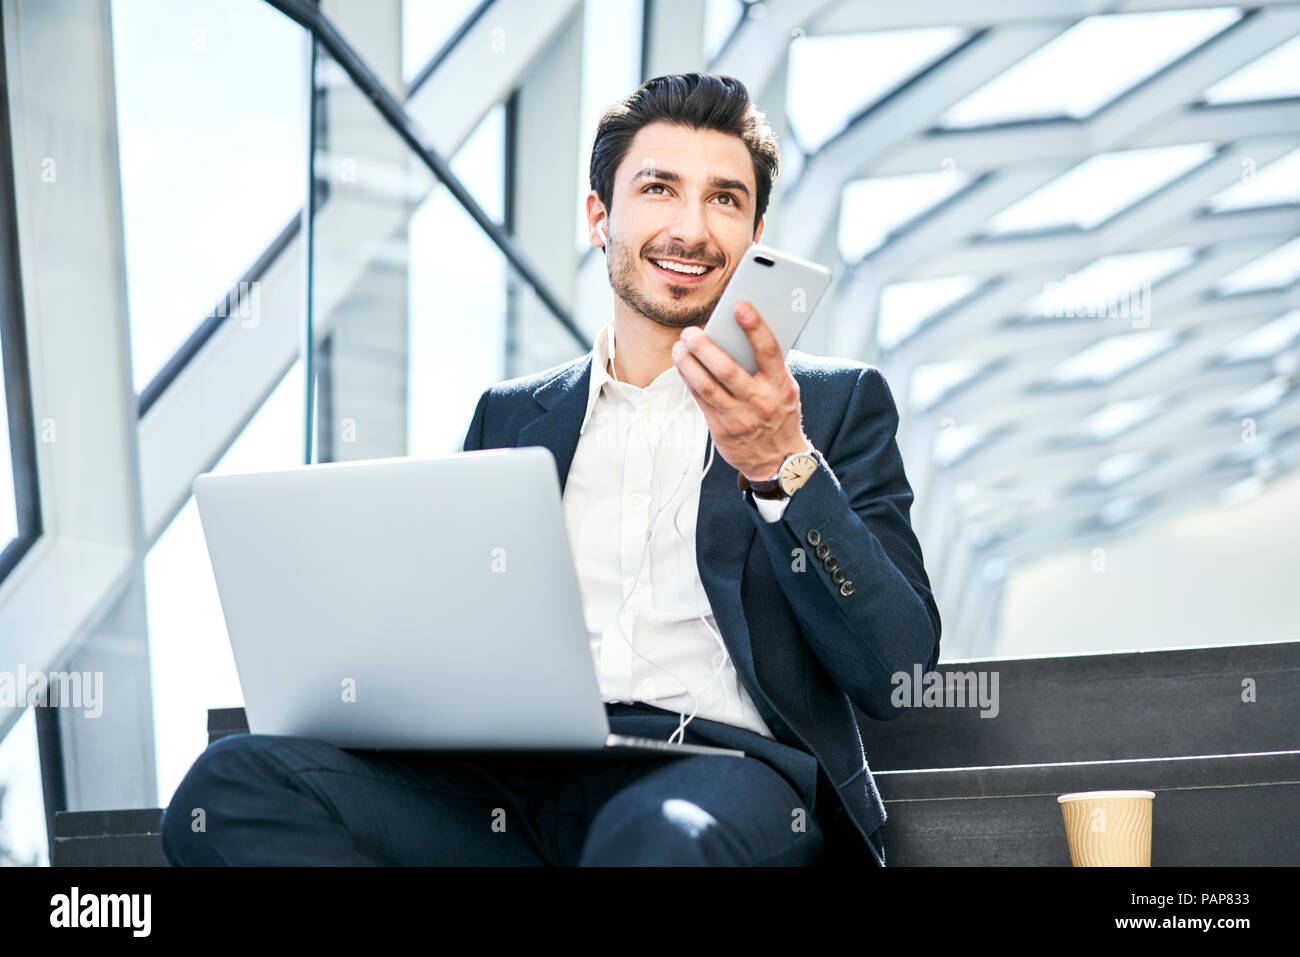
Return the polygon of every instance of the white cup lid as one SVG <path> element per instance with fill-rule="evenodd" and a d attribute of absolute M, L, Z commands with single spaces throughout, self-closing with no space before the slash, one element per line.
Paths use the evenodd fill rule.
<path fill-rule="evenodd" d="M 1076 800 L 1107 798 L 1146 798 L 1153 799 L 1155 795 L 1153 791 L 1147 790 L 1101 790 L 1103 791 L 1077 792 L 1065 794 L 1058 797 L 1058 803 L 1063 803 L 1067 801 Z"/>

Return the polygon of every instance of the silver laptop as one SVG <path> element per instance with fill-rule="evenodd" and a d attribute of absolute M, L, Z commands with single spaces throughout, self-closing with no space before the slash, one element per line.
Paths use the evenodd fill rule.
<path fill-rule="evenodd" d="M 252 733 L 299 735 L 351 749 L 665 756 L 703 754 L 744 755 L 744 751 L 611 734 L 600 692 L 564 519 L 555 459 L 547 448 L 536 447 L 456 453 L 438 458 L 400 458 L 314 465 L 272 472 L 198 476 L 193 486 Z"/>

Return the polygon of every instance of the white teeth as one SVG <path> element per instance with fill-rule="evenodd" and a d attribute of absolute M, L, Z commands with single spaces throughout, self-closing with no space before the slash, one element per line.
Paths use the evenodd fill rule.
<path fill-rule="evenodd" d="M 667 261 L 651 260 L 657 265 L 663 268 L 678 272 L 699 275 L 707 271 L 711 267 L 701 266 L 693 266 Z"/>

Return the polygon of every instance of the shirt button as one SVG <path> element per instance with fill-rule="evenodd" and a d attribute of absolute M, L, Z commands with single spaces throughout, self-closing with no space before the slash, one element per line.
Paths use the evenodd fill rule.
<path fill-rule="evenodd" d="M 823 562 L 823 567 L 829 572 L 835 572 L 839 567 L 837 558 L 832 555 L 828 555 Z"/>
<path fill-rule="evenodd" d="M 643 412 L 644 418 L 647 422 L 652 421 L 654 415 L 653 410 L 648 409 Z"/>
<path fill-rule="evenodd" d="M 821 543 L 821 537 L 819 531 L 815 529 L 812 529 L 807 532 L 806 539 L 809 544 L 815 547 Z"/>
<path fill-rule="evenodd" d="M 824 541 L 815 548 L 815 554 L 818 559 L 824 561 L 830 553 L 829 547 Z"/>
<path fill-rule="evenodd" d="M 632 594 L 639 595 L 643 590 L 642 583 L 639 582 L 635 584 L 632 590 Z"/>
<path fill-rule="evenodd" d="M 847 578 L 847 574 L 843 568 L 836 568 L 831 575 L 834 584 L 842 584 Z"/>
<path fill-rule="evenodd" d="M 840 593 L 846 597 L 852 594 L 854 590 L 854 583 L 850 580 L 845 580 L 840 587 Z"/>
<path fill-rule="evenodd" d="M 636 506 L 641 504 L 643 496 L 639 493 L 632 493 L 629 497 L 629 501 L 632 505 Z"/>

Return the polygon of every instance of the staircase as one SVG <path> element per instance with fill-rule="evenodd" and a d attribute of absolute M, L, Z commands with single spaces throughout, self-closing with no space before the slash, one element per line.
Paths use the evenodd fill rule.
<path fill-rule="evenodd" d="M 918 708 L 894 721 L 876 722 L 859 713 L 863 743 L 889 816 L 883 832 L 889 866 L 1070 866 L 1057 795 L 1074 791 L 1137 788 L 1155 791 L 1152 866 L 1300 865 L 1300 830 L 1294 823 L 1300 804 L 1300 641 L 1276 644 L 942 664 L 941 674 L 978 671 L 998 674 L 998 716 L 982 719 L 979 708 Z M 58 813 L 51 857 L 53 866 L 165 866 L 159 835 L 160 808 Z M 248 731 L 242 708 L 209 711 L 208 740 Z M 1255 700 L 1242 700 L 1249 687 Z"/>

